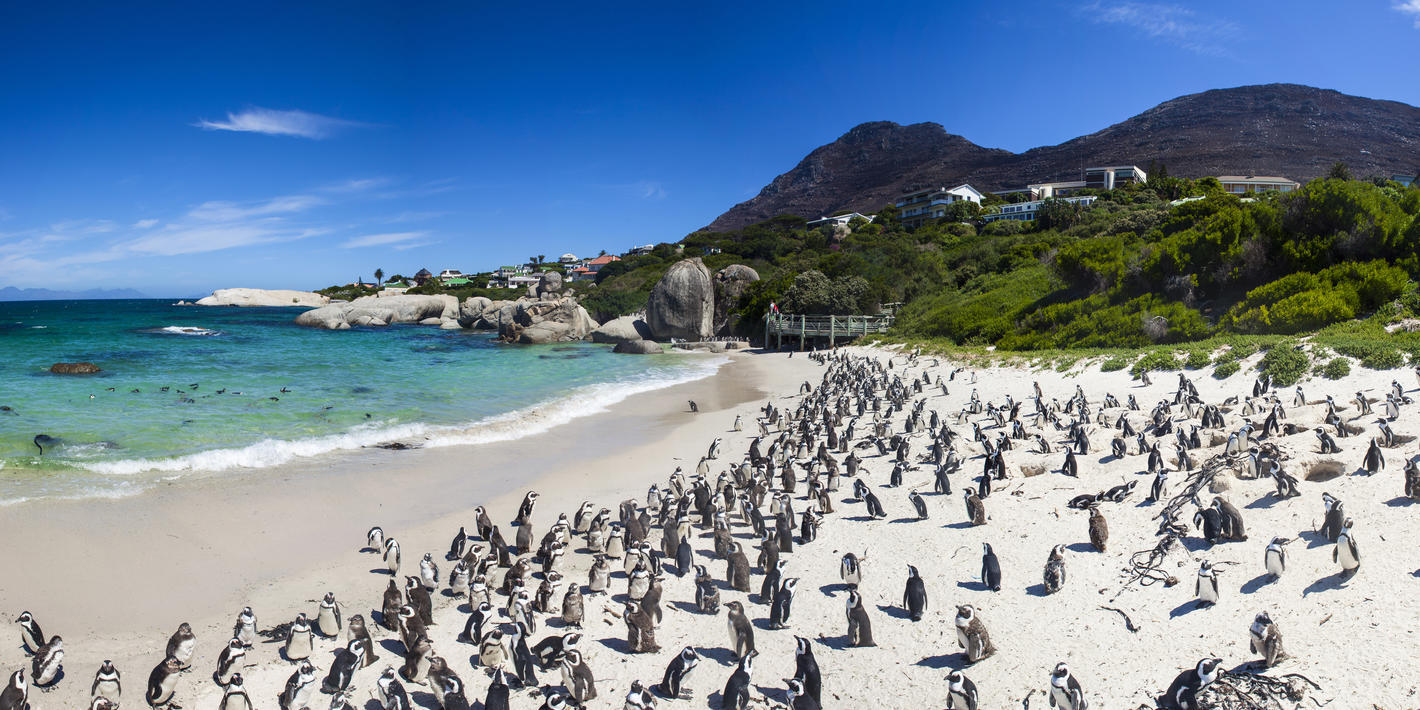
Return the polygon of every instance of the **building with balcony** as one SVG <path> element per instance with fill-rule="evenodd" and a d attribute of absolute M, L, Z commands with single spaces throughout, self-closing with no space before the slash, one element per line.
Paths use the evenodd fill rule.
<path fill-rule="evenodd" d="M 1085 169 L 1084 180 L 1084 189 L 1111 190 L 1132 183 L 1147 183 L 1147 174 L 1143 170 L 1133 165 L 1125 165 L 1121 166 L 1095 167 Z"/>
<path fill-rule="evenodd" d="M 1002 205 L 998 213 L 983 215 L 982 219 L 987 222 L 1002 220 L 1032 221 L 1036 219 L 1039 211 L 1046 200 L 1034 200 L 1026 202 Z M 1098 199 L 1094 196 L 1080 196 L 1078 197 L 1064 197 L 1050 198 L 1073 204 L 1089 207 Z"/>
<path fill-rule="evenodd" d="M 1290 192 L 1299 188 L 1300 184 L 1295 181 L 1282 177 L 1244 176 L 1218 176 L 1217 179 L 1225 192 L 1235 195 L 1242 195 L 1255 192 Z"/>
<path fill-rule="evenodd" d="M 968 184 L 963 184 L 952 188 L 937 187 L 918 190 L 904 194 L 895 204 L 900 209 L 899 218 L 905 227 L 914 228 L 928 221 L 945 216 L 947 207 L 958 202 L 969 201 L 979 205 L 984 195 Z"/>
<path fill-rule="evenodd" d="M 823 217 L 807 222 L 805 226 L 811 229 L 827 226 L 846 226 L 855 218 L 860 218 L 869 222 L 873 222 L 874 216 L 865 215 L 855 212 L 846 214 Z"/>

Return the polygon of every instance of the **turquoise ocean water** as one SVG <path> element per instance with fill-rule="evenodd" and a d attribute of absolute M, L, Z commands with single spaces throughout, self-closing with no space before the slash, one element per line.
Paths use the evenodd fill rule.
<path fill-rule="evenodd" d="M 156 480 L 185 474 L 274 466 L 299 457 L 400 441 L 429 446 L 484 443 L 532 434 L 596 411 L 629 395 L 711 375 L 725 359 L 698 355 L 622 357 L 599 345 L 510 346 L 494 343 L 487 332 L 445 331 L 423 325 L 327 332 L 293 325 L 297 309 L 175 307 L 165 300 L 0 302 L 0 402 L 0 454 L 0 504 L 45 497 L 129 496 Z M 104 370 L 95 376 L 50 375 L 51 363 L 91 361 Z M 42 455 L 33 440 L 40 433 L 53 438 Z"/>

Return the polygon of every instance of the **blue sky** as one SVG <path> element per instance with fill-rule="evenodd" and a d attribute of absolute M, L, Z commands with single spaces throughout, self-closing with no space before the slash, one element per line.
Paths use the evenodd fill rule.
<path fill-rule="evenodd" d="M 1420 0 L 1268 3 L 1020 2 L 730 3 L 397 3 L 348 1 L 337 3 L 3 3 L 0 16 L 0 286 L 70 288 L 133 287 L 155 296 L 189 296 L 228 286 L 313 288 L 423 267 L 483 270 L 538 254 L 620 252 L 635 244 L 677 240 L 757 191 L 812 150 L 866 120 L 935 121 L 981 145 L 1019 151 L 1098 130 L 1175 96 L 1220 87 L 1283 81 L 1419 105 Z"/>

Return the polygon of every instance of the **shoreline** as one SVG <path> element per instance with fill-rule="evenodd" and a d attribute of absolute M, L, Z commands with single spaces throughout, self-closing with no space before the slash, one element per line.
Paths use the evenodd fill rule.
<path fill-rule="evenodd" d="M 238 610 L 250 604 L 264 628 L 288 621 L 326 591 L 334 591 L 351 612 L 369 614 L 388 578 L 366 571 L 381 564 L 378 557 L 359 553 L 367 528 L 380 524 L 405 550 L 401 575 L 418 574 L 418 557 L 430 551 L 443 568 L 450 535 L 462 525 L 472 529 L 472 508 L 483 504 L 512 538 L 507 522 L 526 489 L 540 489 L 539 522 L 545 526 L 558 511 L 572 512 L 584 499 L 610 504 L 610 496 L 670 474 L 668 449 L 684 450 L 683 463 L 692 469 L 708 435 L 728 428 L 735 411 L 755 410 L 771 395 L 780 370 L 817 370 L 807 359 L 747 353 L 734 355 L 708 377 L 630 395 L 600 411 L 525 437 L 489 443 L 393 451 L 369 449 L 301 459 L 267 469 L 232 471 L 159 483 L 135 496 L 113 499 L 37 500 L 0 509 L 0 534 L 24 543 L 18 573 L 0 581 L 0 607 L 13 617 L 29 609 L 47 630 L 65 636 L 67 681 L 44 699 L 87 697 L 87 674 L 111 657 L 139 695 L 146 672 L 161 658 L 162 644 L 179 622 L 190 622 L 199 638 L 203 670 L 214 660 Z M 23 661 L 18 649 L 0 650 L 0 667 L 17 667 Z M 688 413 L 687 398 L 698 402 L 699 414 Z"/>

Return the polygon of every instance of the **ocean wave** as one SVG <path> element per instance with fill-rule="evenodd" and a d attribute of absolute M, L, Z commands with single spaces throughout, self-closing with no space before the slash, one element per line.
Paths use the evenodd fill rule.
<path fill-rule="evenodd" d="M 190 336 L 216 336 L 222 334 L 218 331 L 194 326 L 167 326 L 160 328 L 155 328 L 142 331 L 148 333 Z"/>
<path fill-rule="evenodd" d="M 393 441 L 414 442 L 425 448 L 484 444 L 521 438 L 541 433 L 576 419 L 605 411 L 608 407 L 634 395 L 706 378 L 713 374 L 730 359 L 720 355 L 672 372 L 643 374 L 634 379 L 590 385 L 569 394 L 506 413 L 488 417 L 462 425 L 445 426 L 416 423 L 381 422 L 364 424 L 342 433 L 296 440 L 267 439 L 247 446 L 212 450 L 167 459 L 132 459 L 96 462 L 74 462 L 78 468 L 109 476 L 132 476 L 145 473 L 195 471 L 214 472 L 240 468 L 265 468 L 283 464 L 298 458 L 312 457 L 338 451 L 365 448 Z"/>

